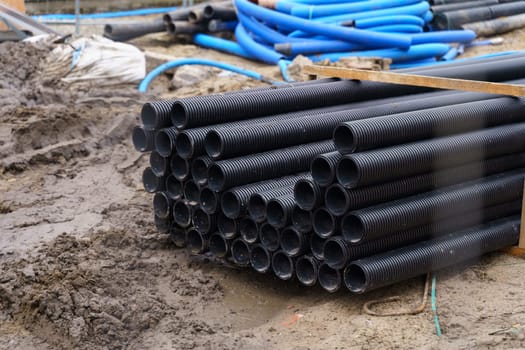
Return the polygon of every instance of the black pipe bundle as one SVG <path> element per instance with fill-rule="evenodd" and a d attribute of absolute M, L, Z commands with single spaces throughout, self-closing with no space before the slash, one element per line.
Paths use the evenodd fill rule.
<path fill-rule="evenodd" d="M 156 224 L 160 232 L 169 233 L 176 247 L 186 246 L 194 254 L 209 254 L 261 273 L 272 273 L 281 280 L 295 278 L 306 287 L 318 284 L 328 292 L 335 292 L 344 284 L 349 290 L 360 293 L 442 267 L 462 258 L 440 253 L 442 247 L 472 248 L 472 257 L 516 242 L 516 214 L 520 211 L 525 164 L 525 104 L 523 99 L 486 94 L 440 91 L 375 83 L 328 79 L 321 81 L 289 84 L 275 88 L 260 88 L 214 95 L 149 102 L 141 109 L 143 125 L 135 128 L 132 137 L 136 150 L 150 153 L 150 166 L 143 171 L 144 189 L 154 194 L 153 203 Z M 412 73 L 478 79 L 486 75 L 494 80 L 523 79 L 521 55 L 421 69 Z"/>

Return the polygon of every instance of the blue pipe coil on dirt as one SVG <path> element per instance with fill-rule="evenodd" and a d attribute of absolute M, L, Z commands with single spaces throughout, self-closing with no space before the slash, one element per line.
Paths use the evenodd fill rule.
<path fill-rule="evenodd" d="M 387 25 L 367 28 L 367 30 L 378 32 L 400 33 L 421 33 L 423 29 L 421 28 L 423 27 L 415 25 L 407 24 L 395 24 L 391 25 Z"/>
<path fill-rule="evenodd" d="M 254 59 L 256 58 L 246 51 L 242 46 L 235 42 L 229 40 L 223 39 L 205 34 L 197 34 L 193 36 L 193 41 L 195 44 L 206 48 L 213 49 L 227 53 L 250 59 Z"/>
<path fill-rule="evenodd" d="M 373 27 L 388 25 L 401 24 L 410 24 L 418 26 L 423 26 L 425 22 L 421 17 L 410 15 L 400 15 L 396 16 L 383 16 L 365 19 L 359 19 L 354 21 L 354 27 L 362 29 Z"/>
<path fill-rule="evenodd" d="M 235 34 L 236 38 L 240 45 L 250 54 L 254 57 L 256 57 L 261 61 L 271 64 L 278 64 L 279 61 L 284 58 L 282 55 L 276 52 L 272 49 L 258 43 L 250 37 L 241 23 L 236 27 Z"/>
<path fill-rule="evenodd" d="M 235 4 L 239 12 L 248 16 L 252 16 L 263 21 L 268 24 L 291 29 L 296 29 L 317 35 L 324 35 L 345 41 L 361 44 L 365 46 L 371 42 L 384 45 L 384 47 L 389 47 L 408 48 L 412 42 L 407 36 L 387 33 L 379 33 L 325 24 L 298 18 L 260 7 L 245 0 L 235 0 Z"/>
<path fill-rule="evenodd" d="M 356 13 L 368 11 L 375 11 L 410 5 L 415 3 L 419 3 L 421 0 L 375 0 L 373 1 L 364 1 L 353 3 L 348 3 L 325 5 L 310 6 L 306 5 L 294 5 L 291 9 L 290 14 L 294 16 L 311 19 L 321 17 L 344 14 Z"/>

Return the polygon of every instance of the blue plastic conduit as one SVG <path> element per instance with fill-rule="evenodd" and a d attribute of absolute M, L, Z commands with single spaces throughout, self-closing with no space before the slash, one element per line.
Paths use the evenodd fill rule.
<path fill-rule="evenodd" d="M 241 46 L 237 43 L 232 41 L 204 34 L 196 34 L 193 38 L 193 42 L 197 45 L 207 48 L 212 49 L 239 56 L 250 59 L 257 58 L 249 53 Z"/>
<path fill-rule="evenodd" d="M 393 25 L 388 25 L 366 28 L 369 30 L 377 32 L 403 33 L 421 33 L 422 31 L 422 27 L 416 25 L 404 24 L 395 24 Z"/>
<path fill-rule="evenodd" d="M 419 26 L 423 26 L 425 22 L 421 17 L 410 15 L 399 15 L 397 16 L 387 16 L 377 17 L 365 19 L 359 19 L 354 22 L 354 27 L 362 29 L 373 27 L 388 25 L 401 24 L 410 24 Z"/>
<path fill-rule="evenodd" d="M 185 65 L 201 65 L 210 66 L 234 72 L 238 74 L 244 75 L 253 79 L 273 83 L 278 83 L 276 82 L 271 82 L 260 74 L 253 71 L 244 69 L 228 64 L 210 60 L 194 58 L 188 58 L 168 62 L 159 66 L 149 73 L 146 76 L 139 85 L 139 92 L 146 92 L 151 82 L 159 75 L 168 70 Z"/>
<path fill-rule="evenodd" d="M 335 15 L 348 14 L 369 11 L 375 11 L 410 5 L 420 2 L 422 0 L 375 0 L 373 1 L 364 1 L 353 3 L 349 3 L 326 5 L 311 6 L 297 5 L 293 6 L 291 10 L 291 15 L 299 17 L 312 19 L 313 18 L 330 16 Z"/>
<path fill-rule="evenodd" d="M 240 24 L 236 27 L 235 34 L 236 38 L 239 43 L 249 54 L 266 63 L 273 64 L 277 64 L 280 60 L 284 58 L 282 55 L 276 52 L 272 49 L 260 44 L 253 40 L 250 36 L 246 31 L 242 24 Z"/>

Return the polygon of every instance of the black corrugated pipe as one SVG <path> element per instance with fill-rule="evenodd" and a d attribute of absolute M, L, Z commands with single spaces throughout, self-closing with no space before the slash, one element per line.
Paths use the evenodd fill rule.
<path fill-rule="evenodd" d="M 201 254 L 209 250 L 209 235 L 204 235 L 199 232 L 193 228 L 192 228 L 187 231 L 186 237 L 187 239 L 187 246 L 189 250 L 192 254 Z"/>
<path fill-rule="evenodd" d="M 154 216 L 154 223 L 157 230 L 161 233 L 168 234 L 170 231 L 172 225 L 172 221 L 171 217 L 165 218 L 161 218 L 155 215 Z"/>
<path fill-rule="evenodd" d="M 348 242 L 355 244 L 385 236 L 392 233 L 427 224 L 433 221 L 455 216 L 459 214 L 490 206 L 515 200 L 521 197 L 523 193 L 524 168 L 517 171 L 504 173 L 430 192 L 425 193 L 354 211 L 343 217 L 341 224 L 341 230 L 344 237 Z"/>
<path fill-rule="evenodd" d="M 172 212 L 173 200 L 165 193 L 167 192 L 156 192 L 153 198 L 153 206 L 156 217 L 157 216 L 161 218 L 166 218 L 172 214 Z"/>
<path fill-rule="evenodd" d="M 192 180 L 188 180 L 186 181 L 185 181 L 183 190 L 185 199 L 189 201 L 191 205 L 196 205 L 199 203 L 200 197 L 200 189 L 198 185 L 193 181 Z"/>
<path fill-rule="evenodd" d="M 162 18 L 158 18 L 150 21 L 137 21 L 129 23 L 113 23 L 105 24 L 104 28 L 104 32 L 103 36 L 110 39 L 114 41 L 127 41 L 148 34 L 161 32 L 165 31 L 164 22 Z"/>
<path fill-rule="evenodd" d="M 323 190 L 313 179 L 308 178 L 297 181 L 294 187 L 294 197 L 297 205 L 302 209 L 308 211 L 312 210 L 317 207 L 323 204 Z"/>
<path fill-rule="evenodd" d="M 345 284 L 350 291 L 357 293 L 362 293 L 449 266 L 481 255 L 485 253 L 513 245 L 518 242 L 520 222 L 519 215 L 494 221 L 488 224 L 476 227 L 434 239 L 355 261 L 346 268 L 344 274 Z"/>
<path fill-rule="evenodd" d="M 207 156 L 202 156 L 193 160 L 191 164 L 191 174 L 194 181 L 201 186 L 206 185 L 207 183 L 207 172 L 208 168 L 213 162 L 211 158 Z"/>
<path fill-rule="evenodd" d="M 262 192 L 252 194 L 248 202 L 247 208 L 250 218 L 257 222 L 263 222 L 266 218 L 266 208 L 269 201 L 275 198 L 291 194 L 293 194 L 293 184 L 288 186 L 282 187 Z"/>
<path fill-rule="evenodd" d="M 166 100 L 159 100 L 145 103 L 142 108 L 141 113 L 141 120 L 146 130 L 152 130 L 170 127 L 172 125 L 171 118 L 171 110 L 176 99 L 168 99 Z"/>
<path fill-rule="evenodd" d="M 209 249 L 210 253 L 219 258 L 223 258 L 227 256 L 230 250 L 230 244 L 229 240 L 225 238 L 222 234 L 218 233 L 214 233 L 210 235 L 209 244 Z"/>
<path fill-rule="evenodd" d="M 459 3 L 467 1 L 468 0 L 431 0 L 428 2 L 432 5 L 439 5 L 446 4 Z"/>
<path fill-rule="evenodd" d="M 234 263 L 240 266 L 250 266 L 250 245 L 243 241 L 242 239 L 238 238 L 232 242 L 231 247 L 231 255 Z"/>
<path fill-rule="evenodd" d="M 206 213 L 213 214 L 220 210 L 220 197 L 219 193 L 213 191 L 206 187 L 202 187 L 200 191 L 199 198 L 199 202 L 200 206 Z"/>
<path fill-rule="evenodd" d="M 205 19 L 210 20 L 215 19 L 219 19 L 225 21 L 232 21 L 237 19 L 237 15 L 235 11 L 232 7 L 219 6 L 211 4 L 204 7 L 203 14 Z"/>
<path fill-rule="evenodd" d="M 214 19 L 209 21 L 207 27 L 207 31 L 210 33 L 227 32 L 231 32 L 231 27 L 229 23 L 225 21 Z"/>
<path fill-rule="evenodd" d="M 291 186 L 298 180 L 303 178 L 308 175 L 304 174 L 292 175 L 264 181 L 249 183 L 248 184 L 232 188 L 223 193 L 221 197 L 221 209 L 226 216 L 233 219 L 237 218 L 245 214 L 249 200 L 252 194 L 286 186 Z M 249 171 L 251 170 L 247 167 L 243 169 Z M 208 184 L 211 189 L 214 190 L 209 182 Z"/>
<path fill-rule="evenodd" d="M 183 248 L 186 247 L 186 231 L 175 224 L 171 226 L 170 231 L 170 238 L 174 245 L 179 248 Z"/>
<path fill-rule="evenodd" d="M 525 123 L 520 123 L 485 130 L 395 146 L 387 148 L 346 155 L 340 160 L 337 169 L 337 176 L 339 183 L 348 188 L 353 188 L 393 180 L 397 178 L 445 169 L 467 163 L 518 152 L 522 152 L 525 147 Z"/>
<path fill-rule="evenodd" d="M 311 211 L 304 210 L 297 205 L 296 204 L 292 210 L 291 216 L 292 225 L 300 232 L 306 233 L 311 232 L 313 228 L 312 223 L 313 219 Z"/>
<path fill-rule="evenodd" d="M 315 210 L 313 214 L 313 229 L 315 233 L 319 236 L 323 238 L 327 238 L 339 232 L 340 228 L 341 217 L 332 215 L 326 208 L 322 207 Z"/>
<path fill-rule="evenodd" d="M 217 230 L 217 216 L 214 214 L 209 214 L 204 211 L 200 208 L 195 208 L 192 216 L 193 218 L 193 222 L 194 228 L 198 231 L 203 234 L 209 234 Z"/>
<path fill-rule="evenodd" d="M 132 133 L 132 142 L 136 150 L 142 152 L 146 152 L 154 150 L 155 146 L 155 131 L 151 130 L 147 130 L 140 126 L 134 126 Z"/>
<path fill-rule="evenodd" d="M 488 159 L 483 162 L 478 162 L 470 163 L 453 168 L 435 172 L 405 178 L 385 183 L 352 189 L 346 189 L 339 184 L 335 184 L 327 188 L 325 195 L 325 205 L 330 212 L 335 215 L 343 215 L 348 211 L 362 208 L 400 198 L 467 181 L 518 168 L 525 167 L 525 153 L 519 153 Z"/>
<path fill-rule="evenodd" d="M 163 18 L 164 22 L 170 22 L 176 20 L 187 20 L 190 12 L 195 9 L 202 8 L 210 2 L 198 4 L 195 5 L 179 8 L 174 11 L 164 14 Z M 231 0 L 225 1 L 215 1 L 214 4 L 216 6 L 228 6 L 232 4 Z"/>
<path fill-rule="evenodd" d="M 516 2 L 483 7 L 478 7 L 469 9 L 452 11 L 441 13 L 437 13 L 434 17 L 433 23 L 438 28 L 442 30 L 453 29 L 460 29 L 462 24 L 474 22 L 490 20 L 496 18 L 519 14 L 525 12 L 525 2 L 523 1 Z"/>
<path fill-rule="evenodd" d="M 320 286 L 327 291 L 331 293 L 337 292 L 340 288 L 342 284 L 342 278 L 340 270 L 334 269 L 325 263 L 321 263 L 318 269 L 318 281 Z"/>
<path fill-rule="evenodd" d="M 311 113 L 317 110 L 308 111 L 301 117 L 291 118 L 294 114 L 285 115 L 271 122 L 260 123 L 262 119 L 248 120 L 238 124 L 231 122 L 229 127 L 212 128 L 206 135 L 205 142 L 205 149 L 208 155 L 215 159 L 226 158 L 265 151 L 273 149 L 322 140 L 332 137 L 335 127 L 341 123 L 397 113 L 420 110 L 448 105 L 496 98 L 497 95 L 488 96 L 487 94 L 469 93 L 446 94 L 441 93 L 418 94 L 416 99 L 413 95 L 376 100 L 374 106 L 367 103 L 357 103 L 344 110 L 318 113 Z"/>
<path fill-rule="evenodd" d="M 165 128 L 158 131 L 155 136 L 155 147 L 158 153 L 164 157 L 168 157 L 174 153 L 173 151 L 175 148 L 178 133 L 180 132 L 175 128 L 171 127 L 169 128 Z"/>
<path fill-rule="evenodd" d="M 160 177 L 156 176 L 150 167 L 147 167 L 143 172 L 142 178 L 144 189 L 145 187 L 146 192 L 153 193 L 158 191 L 162 191 L 165 189 L 166 177 L 164 176 Z"/>
<path fill-rule="evenodd" d="M 461 27 L 465 30 L 471 30 L 475 32 L 478 36 L 482 36 L 487 37 L 505 33 L 518 29 L 525 28 L 525 14 L 517 15 L 494 19 L 489 21 L 483 21 L 463 24 Z"/>
<path fill-rule="evenodd" d="M 308 255 L 304 255 L 297 258 L 296 263 L 296 276 L 300 283 L 306 286 L 313 286 L 317 281 L 319 262 L 315 257 Z"/>
<path fill-rule="evenodd" d="M 262 223 L 259 227 L 259 239 L 262 245 L 272 252 L 278 250 L 280 246 L 280 231 L 276 228 L 267 223 Z"/>
<path fill-rule="evenodd" d="M 282 230 L 280 239 L 281 241 L 281 249 L 287 254 L 292 257 L 297 257 L 306 253 L 309 249 L 309 235 L 307 235 L 298 231 L 291 226 Z"/>
<path fill-rule="evenodd" d="M 219 161 L 209 167 L 208 172 L 208 185 L 212 190 L 219 191 L 232 187 L 257 181 L 265 180 L 300 172 L 307 170 L 311 161 L 316 155 L 334 150 L 334 146 L 331 140 L 323 141 L 286 148 L 235 158 Z"/>
<path fill-rule="evenodd" d="M 277 228 L 283 228 L 291 223 L 291 213 L 295 204 L 294 194 L 289 194 L 287 195 L 272 199 L 268 202 L 267 209 L 267 222 L 271 225 Z"/>
<path fill-rule="evenodd" d="M 238 222 L 237 220 L 228 218 L 225 216 L 220 212 L 216 213 L 218 214 L 217 221 L 218 231 L 227 239 L 232 239 L 238 236 L 239 233 L 238 228 Z"/>
<path fill-rule="evenodd" d="M 322 238 L 316 234 L 311 234 L 310 237 L 310 248 L 314 257 L 319 260 L 324 260 L 324 254 L 323 249 L 326 239 Z"/>
<path fill-rule="evenodd" d="M 477 0 L 475 1 L 466 1 L 458 3 L 435 5 L 431 7 L 431 11 L 436 14 L 437 13 L 447 12 L 457 10 L 465 9 L 469 9 L 491 5 L 499 4 L 499 0 Z"/>
<path fill-rule="evenodd" d="M 194 209 L 187 200 L 179 200 L 174 203 L 173 208 L 173 217 L 175 222 L 181 227 L 186 228 L 190 226 L 192 222 L 192 216 Z"/>
<path fill-rule="evenodd" d="M 206 19 L 204 15 L 204 11 L 202 7 L 201 8 L 197 8 L 190 11 L 188 15 L 188 19 L 186 23 L 195 24 L 199 24 L 205 21 Z"/>
<path fill-rule="evenodd" d="M 174 21 L 166 24 L 166 29 L 168 33 L 173 35 L 184 34 L 194 34 L 198 33 L 205 32 L 207 28 L 207 23 L 191 23 L 187 21 Z"/>
<path fill-rule="evenodd" d="M 523 99 L 508 97 L 501 97 L 495 99 L 471 102 L 455 105 L 450 105 L 429 109 L 425 109 L 398 114 L 394 114 L 363 120 L 347 122 L 339 125 L 334 131 L 334 142 L 339 153 L 351 153 L 374 149 L 421 140 L 468 132 L 500 125 L 524 121 L 525 103 Z"/>
<path fill-rule="evenodd" d="M 312 161 L 310 168 L 312 176 L 316 183 L 321 186 L 325 187 L 329 185 L 334 182 L 335 178 L 336 168 L 338 161 L 342 158 L 342 154 L 337 151 L 319 155 Z"/>
<path fill-rule="evenodd" d="M 257 242 L 259 238 L 259 224 L 250 218 L 246 217 L 239 220 L 239 230 L 241 237 L 246 243 L 253 244 Z"/>
<path fill-rule="evenodd" d="M 272 268 L 275 275 L 280 279 L 285 280 L 289 280 L 293 277 L 294 273 L 294 268 L 295 266 L 293 258 L 289 257 L 284 251 L 281 250 L 274 253 L 272 257 Z"/>
<path fill-rule="evenodd" d="M 250 261 L 251 265 L 256 272 L 265 273 L 270 270 L 272 257 L 271 254 L 267 248 L 260 244 L 256 244 L 252 247 L 251 252 Z"/>
<path fill-rule="evenodd" d="M 180 181 L 184 181 L 188 179 L 190 176 L 190 165 L 188 160 L 180 157 L 176 154 L 172 154 L 170 161 L 170 166 L 172 173 L 173 176 Z"/>
<path fill-rule="evenodd" d="M 434 238 L 441 235 L 475 226 L 486 222 L 517 214 L 521 211 L 521 200 L 515 201 L 489 207 L 462 214 L 458 216 L 447 219 L 393 234 L 357 245 L 350 245 L 340 236 L 330 237 L 325 244 L 323 252 L 326 262 L 331 266 L 335 268 L 342 268 L 349 262 L 389 250 L 398 248 L 424 240 Z"/>
<path fill-rule="evenodd" d="M 150 155 L 149 162 L 150 160 L 150 166 L 155 175 L 160 177 L 163 176 L 168 176 L 170 171 L 169 167 L 170 159 L 162 156 L 157 152 L 156 151 L 152 151 Z"/>
<path fill-rule="evenodd" d="M 176 200 L 181 199 L 183 195 L 183 183 L 178 180 L 172 175 L 170 174 L 166 179 L 166 181 L 165 188 L 168 195 L 171 199 Z"/>

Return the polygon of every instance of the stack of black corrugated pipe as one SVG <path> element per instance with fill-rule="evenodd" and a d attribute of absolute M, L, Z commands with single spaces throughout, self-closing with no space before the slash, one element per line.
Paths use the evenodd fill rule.
<path fill-rule="evenodd" d="M 514 243 L 517 218 L 476 229 L 472 226 L 518 213 L 522 182 L 520 168 L 525 161 L 525 124 L 520 124 L 525 107 L 521 99 L 487 94 L 451 91 L 438 91 L 417 87 L 348 80 L 325 79 L 315 81 L 196 97 L 154 101 L 144 105 L 141 114 L 142 125 L 133 130 L 133 142 L 137 150 L 150 153 L 150 166 L 142 172 L 145 190 L 154 194 L 153 203 L 156 225 L 161 232 L 169 233 L 175 245 L 188 248 L 193 254 L 205 254 L 265 273 L 272 272 L 283 281 L 295 278 L 308 287 L 318 283 L 332 293 L 339 289 L 344 279 L 350 290 L 359 292 L 425 272 L 429 269 Z M 525 55 L 515 55 L 406 71 L 424 75 L 519 83 L 525 74 Z M 432 265 L 415 264 L 408 258 L 380 261 L 380 254 L 398 247 L 415 250 L 411 258 L 426 258 Z M 471 244 L 459 239 L 468 233 L 448 234 L 463 229 L 487 232 L 490 237 Z M 436 255 L 438 243 L 457 247 L 446 260 Z M 425 240 L 429 247 L 422 256 L 420 247 L 410 245 Z M 382 275 L 382 270 L 400 268 L 402 273 Z M 500 229 L 506 231 L 494 240 L 490 234 Z M 468 243 L 470 249 L 460 250 Z M 354 286 L 359 277 L 362 284 Z"/>
<path fill-rule="evenodd" d="M 224 1 L 210 1 L 187 7 L 182 7 L 172 12 L 164 14 L 163 17 L 153 19 L 153 20 L 133 22 L 119 22 L 106 24 L 104 28 L 104 36 L 116 41 L 127 41 L 148 34 L 167 31 L 167 33 L 176 36 L 191 36 L 198 33 L 206 33 L 233 32 L 236 23 L 237 17 L 231 0 Z"/>
<path fill-rule="evenodd" d="M 525 27 L 525 1 L 509 0 L 431 0 L 431 10 L 434 16 L 432 26 L 440 30 L 464 29 L 473 31 L 479 36 L 485 37 L 505 33 L 517 29 Z"/>

